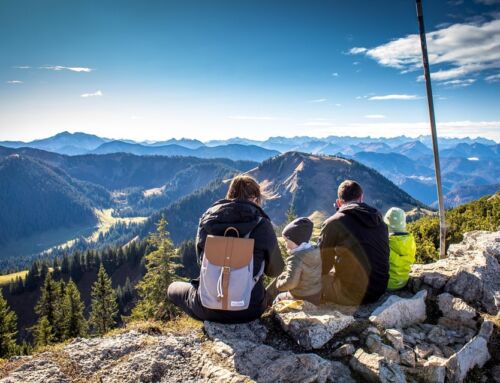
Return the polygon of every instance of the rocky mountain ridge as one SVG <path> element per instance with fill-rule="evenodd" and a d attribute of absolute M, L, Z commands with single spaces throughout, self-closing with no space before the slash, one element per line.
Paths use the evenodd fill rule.
<path fill-rule="evenodd" d="M 413 266 L 409 288 L 397 293 L 387 294 L 374 304 L 355 308 L 330 305 L 317 306 L 299 302 L 277 305 L 260 320 L 246 324 L 226 325 L 204 322 L 204 328 L 162 333 L 155 327 L 121 331 L 102 338 L 76 339 L 69 344 L 31 356 L 13 358 L 1 365 L 1 383 L 34 382 L 300 382 L 482 382 L 497 381 L 500 368 L 498 314 L 500 307 L 500 232 L 477 232 L 466 233 L 462 243 L 450 246 L 448 258 L 431 264 Z"/>

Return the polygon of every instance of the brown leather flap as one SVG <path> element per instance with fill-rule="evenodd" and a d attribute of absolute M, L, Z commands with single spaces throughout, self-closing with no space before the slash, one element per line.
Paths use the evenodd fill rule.
<path fill-rule="evenodd" d="M 254 239 L 248 238 L 243 238 L 227 237 L 208 235 L 205 244 L 205 255 L 210 263 L 219 266 L 225 266 L 233 268 L 240 268 L 249 264 L 253 255 L 254 243 Z"/>

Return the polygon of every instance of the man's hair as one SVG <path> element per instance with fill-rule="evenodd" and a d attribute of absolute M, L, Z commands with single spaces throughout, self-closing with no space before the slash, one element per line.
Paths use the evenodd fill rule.
<path fill-rule="evenodd" d="M 341 201 L 345 202 L 349 202 L 359 200 L 363 194 L 363 191 L 360 185 L 356 181 L 350 180 L 345 180 L 339 185 L 338 190 L 338 197 Z"/>
<path fill-rule="evenodd" d="M 228 190 L 226 197 L 228 199 L 249 200 L 256 197 L 258 204 L 262 201 L 263 196 L 261 191 L 260 186 L 255 179 L 247 175 L 238 175 L 232 179 L 231 183 Z"/>

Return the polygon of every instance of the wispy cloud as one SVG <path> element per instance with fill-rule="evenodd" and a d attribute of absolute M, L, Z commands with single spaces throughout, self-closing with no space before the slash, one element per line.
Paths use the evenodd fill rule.
<path fill-rule="evenodd" d="M 499 82 L 500 80 L 500 73 L 498 73 L 496 74 L 487 76 L 486 78 L 485 76 L 485 80 L 489 82 Z"/>
<path fill-rule="evenodd" d="M 87 93 L 81 94 L 82 99 L 83 98 L 94 97 L 99 97 L 103 96 L 103 94 L 101 90 L 97 90 L 96 92 L 91 93 Z"/>
<path fill-rule="evenodd" d="M 348 54 L 360 54 L 365 53 L 369 50 L 367 48 L 361 47 L 352 47 L 348 52 Z"/>
<path fill-rule="evenodd" d="M 278 118 L 269 116 L 260 116 L 242 115 L 237 115 L 233 116 L 229 116 L 226 118 L 230 119 L 235 120 L 256 120 L 269 121 L 278 120 Z"/>
<path fill-rule="evenodd" d="M 387 95 L 377 96 L 372 96 L 367 99 L 372 100 L 381 101 L 388 100 L 417 100 L 423 98 L 421 97 L 416 95 L 400 94 L 391 94 Z"/>
<path fill-rule="evenodd" d="M 41 69 L 44 69 L 56 71 L 61 71 L 66 70 L 74 72 L 83 72 L 87 73 L 93 71 L 93 69 L 92 68 L 84 67 L 75 67 L 57 66 L 43 66 L 45 67 L 41 67 Z"/>
<path fill-rule="evenodd" d="M 315 99 L 308 101 L 311 103 L 322 103 L 327 101 L 327 99 L 325 98 L 321 98 L 319 99 Z"/>
<path fill-rule="evenodd" d="M 32 67 L 28 66 L 13 66 L 14 69 L 29 69 Z"/>
<path fill-rule="evenodd" d="M 467 24 L 459 23 L 427 33 L 429 60 L 433 67 L 442 67 L 431 75 L 434 80 L 444 82 L 480 73 L 486 70 L 500 68 L 500 18 L 492 21 L 486 21 Z M 404 73 L 410 72 L 421 68 L 421 56 L 419 35 L 411 34 L 370 49 L 361 47 L 352 48 L 348 53 L 355 54 L 363 54 L 375 60 L 381 65 L 397 69 Z"/>
<path fill-rule="evenodd" d="M 454 87 L 467 87 L 473 84 L 476 80 L 471 78 L 467 79 L 456 79 L 443 82 L 442 85 L 444 85 Z"/>
<path fill-rule="evenodd" d="M 364 117 L 370 119 L 385 119 L 386 117 L 385 115 L 379 114 L 367 114 L 369 115 L 365 115 Z"/>
<path fill-rule="evenodd" d="M 18 80 L 8 80 L 10 81 L 6 81 L 6 83 L 15 85 L 16 84 L 22 84 L 25 82 Z"/>
<path fill-rule="evenodd" d="M 337 72 L 333 72 L 332 75 L 334 77 L 339 77 L 339 73 Z"/>

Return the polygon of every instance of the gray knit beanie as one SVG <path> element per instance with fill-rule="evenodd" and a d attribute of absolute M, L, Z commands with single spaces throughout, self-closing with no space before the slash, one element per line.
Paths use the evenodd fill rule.
<path fill-rule="evenodd" d="M 306 217 L 300 217 L 289 223 L 284 229 L 282 233 L 283 237 L 287 238 L 296 244 L 299 245 L 304 242 L 309 242 L 313 231 L 313 222 Z"/>

